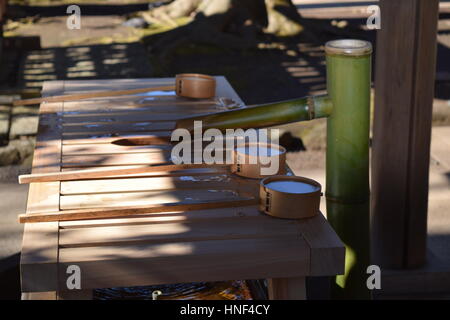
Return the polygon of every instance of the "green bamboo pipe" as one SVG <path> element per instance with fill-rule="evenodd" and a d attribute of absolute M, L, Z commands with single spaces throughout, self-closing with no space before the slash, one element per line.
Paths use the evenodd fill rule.
<path fill-rule="evenodd" d="M 315 96 L 285 101 L 266 104 L 248 108 L 239 109 L 200 116 L 185 118 L 178 120 L 176 124 L 176 128 L 183 128 L 192 131 L 194 128 L 194 121 L 202 121 L 202 129 L 206 130 L 210 128 L 215 128 L 220 130 L 241 128 L 241 129 L 269 127 L 294 122 L 326 117 L 330 115 L 332 110 L 331 100 L 326 96 Z"/>
<path fill-rule="evenodd" d="M 369 42 L 358 40 L 338 40 L 328 42 L 325 46 L 327 70 L 327 89 L 333 105 L 333 111 L 327 120 L 326 186 L 327 218 L 332 226 L 346 246 L 345 274 L 336 277 L 336 284 L 333 288 L 333 294 L 334 298 L 355 299 L 370 299 L 370 293 L 366 284 L 368 276 L 366 272 L 370 258 L 369 225 L 369 152 L 370 98 L 371 76 L 371 59 L 372 47 Z"/>

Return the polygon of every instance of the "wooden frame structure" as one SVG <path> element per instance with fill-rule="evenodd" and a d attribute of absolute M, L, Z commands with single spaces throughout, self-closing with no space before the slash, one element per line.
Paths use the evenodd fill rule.
<path fill-rule="evenodd" d="M 384 268 L 416 268 L 424 265 L 426 260 L 428 184 L 432 114 L 436 59 L 436 41 L 439 0 L 380 0 L 382 27 L 378 32 L 376 60 L 376 104 L 374 118 L 372 180 L 372 237 L 374 262 Z"/>
<path fill-rule="evenodd" d="M 92 289 L 101 288 L 201 281 L 269 278 L 269 298 L 274 299 L 305 299 L 305 277 L 343 274 L 345 247 L 322 215 L 302 220 L 283 220 L 270 217 L 259 212 L 256 205 L 243 207 L 149 214 L 121 218 L 32 223 L 25 224 L 21 263 L 22 299 L 82 299 L 91 297 Z M 38 134 L 32 173 L 40 173 L 99 167 L 125 167 L 167 161 L 167 145 L 139 146 L 122 146 L 110 143 L 133 134 L 156 136 L 170 133 L 171 122 L 184 114 L 222 110 L 227 107 L 216 99 L 195 101 L 171 97 L 127 96 L 78 102 L 46 103 L 41 104 Z M 137 204 L 182 201 L 193 198 L 212 199 L 239 197 L 243 192 L 258 193 L 258 181 L 238 178 L 222 168 L 130 175 L 112 178 L 54 182 L 38 182 L 30 184 L 27 213 L 69 210 L 75 208 L 124 206 Z M 43 94 L 52 95 L 123 88 L 132 88 L 164 85 L 174 79 L 67 81 L 45 82 Z M 67 290 L 67 267 L 75 264 L 81 268 L 81 290 Z M 217 77 L 217 96 L 243 103 L 223 77 Z M 147 132 L 149 127 L 153 128 L 155 132 Z"/>

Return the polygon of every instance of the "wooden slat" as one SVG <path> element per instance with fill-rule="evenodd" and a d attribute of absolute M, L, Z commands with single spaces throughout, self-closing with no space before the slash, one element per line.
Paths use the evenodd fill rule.
<path fill-rule="evenodd" d="M 115 133 L 103 134 L 83 133 L 67 134 L 63 136 L 64 144 L 78 144 L 101 143 L 113 143 L 116 141 L 124 139 L 129 139 L 131 140 L 135 137 L 146 137 L 150 143 L 155 144 L 167 144 L 170 142 L 170 138 L 172 131 L 152 131 L 140 132 L 138 133 L 130 131 L 130 132 Z"/>
<path fill-rule="evenodd" d="M 22 293 L 57 291 L 58 236 L 58 222 L 53 222 L 38 224 L 25 224 L 21 256 L 21 281 Z M 50 103 L 41 105 L 38 130 L 32 173 L 41 173 L 59 171 L 60 166 L 59 159 L 61 152 L 61 143 L 59 127 L 59 123 L 63 107 L 62 103 Z M 27 206 L 27 213 L 30 214 L 39 212 L 59 210 L 59 182 L 50 182 L 46 183 L 30 183 Z M 62 81 L 44 82 L 43 94 L 51 93 L 55 94 L 62 93 L 64 85 Z"/>
<path fill-rule="evenodd" d="M 83 117 L 87 113 L 97 114 L 95 113 L 103 114 L 106 112 L 113 114 L 120 114 L 135 108 L 137 109 L 143 107 L 145 112 L 151 111 L 155 107 L 167 106 L 172 107 L 183 108 L 189 110 L 196 108 L 221 108 L 229 106 L 235 107 L 235 105 L 231 99 L 219 98 L 206 99 L 198 100 L 182 98 L 175 96 L 171 97 L 167 96 L 151 97 L 139 96 L 128 96 L 121 98 L 82 101 L 78 102 L 66 102 L 68 109 L 63 113 L 63 118 L 68 119 L 79 116 Z M 124 106 L 126 110 L 121 110 Z M 139 109 L 135 111 L 140 113 Z"/>
<path fill-rule="evenodd" d="M 68 85 L 64 88 L 64 94 L 70 94 L 79 92 L 112 90 L 129 89 L 158 86 L 173 85 L 173 78 L 167 78 L 155 78 L 147 79 L 149 78 L 129 79 L 114 79 L 113 81 L 110 79 L 97 79 L 93 81 L 91 80 L 72 80 L 69 82 L 65 81 Z"/>
<path fill-rule="evenodd" d="M 73 228 L 78 229 L 83 228 L 98 227 L 138 225 L 145 224 L 145 225 L 152 224 L 174 222 L 183 222 L 201 220 L 208 220 L 220 222 L 221 219 L 238 218 L 246 218 L 259 217 L 263 215 L 255 206 L 248 206 L 244 207 L 222 208 L 211 209 L 183 211 L 161 212 L 124 217 L 105 219 L 85 220 L 61 221 L 59 226 L 63 229 L 69 229 Z"/>
<path fill-rule="evenodd" d="M 176 100 L 177 101 L 183 101 L 186 99 L 181 97 L 176 96 L 175 91 L 171 90 L 159 90 L 154 92 L 148 93 L 144 92 L 128 95 L 113 96 L 97 97 L 93 97 L 89 99 L 86 99 L 74 101 L 64 101 L 69 107 L 77 104 L 82 106 L 87 105 L 91 105 L 96 102 L 99 106 L 99 108 L 106 106 L 116 105 L 126 103 L 134 104 L 138 101 L 145 98 L 149 101 L 162 101 L 160 102 Z M 71 91 L 70 94 L 84 94 L 83 91 Z M 93 92 L 88 93 L 92 94 Z"/>
<path fill-rule="evenodd" d="M 291 236 L 295 236 L 299 234 L 295 221 L 283 220 L 274 220 L 269 217 L 260 215 L 256 217 L 243 217 L 239 219 L 239 223 L 237 223 L 236 218 L 226 219 L 208 219 L 179 222 L 161 222 L 156 224 L 126 225 L 118 225 L 114 226 L 82 228 L 78 229 L 73 228 L 61 230 L 59 243 L 61 247 L 80 247 L 103 246 L 154 243 L 188 242 L 214 240 L 269 238 Z"/>
<path fill-rule="evenodd" d="M 176 86 L 172 85 L 171 86 L 167 86 L 148 88 L 131 89 L 127 90 L 121 90 L 113 91 L 109 90 L 100 92 L 93 92 L 74 94 L 69 95 L 49 96 L 40 98 L 36 98 L 23 100 L 17 100 L 13 102 L 13 105 L 26 105 L 39 104 L 43 102 L 48 102 L 46 103 L 54 102 L 52 103 L 59 102 L 70 101 L 100 97 L 106 97 L 122 95 L 127 95 L 141 93 L 150 91 L 165 90 L 174 90 Z"/>
<path fill-rule="evenodd" d="M 311 249 L 310 266 L 311 276 L 327 276 L 340 274 L 344 274 L 345 258 L 345 248 L 338 236 L 328 223 L 323 215 L 321 213 L 311 218 L 298 220 L 297 222 L 301 233 Z"/>
<path fill-rule="evenodd" d="M 238 278 L 250 279 L 274 276 L 279 277 L 283 276 L 292 277 L 305 275 L 309 273 L 309 248 L 304 239 L 296 237 L 280 237 L 265 239 L 247 239 L 203 241 L 162 244 L 151 244 L 120 246 L 69 248 L 60 248 L 60 283 L 65 283 L 66 275 L 62 272 L 68 265 L 76 263 L 84 271 L 81 284 L 82 288 L 95 288 L 129 286 L 201 281 L 211 281 L 230 280 Z"/>
<path fill-rule="evenodd" d="M 161 150 L 171 151 L 171 145 L 147 145 L 127 146 L 123 146 L 112 144 L 83 144 L 81 145 L 62 145 L 62 152 L 65 156 L 74 155 L 81 155 L 88 154 L 92 155 L 107 154 L 134 153 L 148 153 L 161 152 Z"/>
<path fill-rule="evenodd" d="M 164 177 L 146 177 L 123 179 L 105 179 L 82 181 L 66 181 L 61 183 L 61 195 L 86 194 L 102 193 L 125 192 L 133 192 L 178 189 L 206 189 L 223 188 L 225 184 L 228 189 L 233 189 L 238 187 L 238 180 L 233 176 L 226 174 L 221 174 L 217 175 L 204 175 L 196 177 L 190 176 Z"/>
<path fill-rule="evenodd" d="M 153 205 L 167 203 L 176 203 L 180 202 L 187 203 L 198 201 L 208 201 L 232 199 L 237 199 L 240 197 L 236 191 L 228 189 L 218 190 L 213 190 L 198 189 L 194 190 L 172 190 L 152 191 L 117 193 L 92 194 L 82 195 L 64 195 L 60 197 L 60 206 L 61 210 L 77 209 L 84 208 L 109 208 L 118 206 Z"/>
<path fill-rule="evenodd" d="M 374 253 L 374 262 L 382 267 L 393 268 L 408 268 L 417 267 L 425 263 L 426 252 L 428 180 L 433 95 L 436 59 L 436 37 L 439 0 L 400 0 L 396 1 L 382 0 L 380 4 L 383 15 L 382 28 L 378 31 L 376 71 L 376 105 L 374 117 L 372 171 L 372 218 Z"/>
<path fill-rule="evenodd" d="M 128 154 L 104 154 L 96 155 L 98 154 L 90 155 L 92 154 L 62 156 L 61 165 L 63 168 L 70 167 L 96 167 L 118 165 L 150 165 L 171 164 L 170 157 L 170 153 L 161 149 L 159 152 Z"/>
<path fill-rule="evenodd" d="M 95 135 L 97 134 L 118 133 L 125 132 L 160 131 L 167 131 L 175 129 L 175 122 L 144 122 L 134 122 L 130 123 L 124 122 L 120 122 L 97 124 L 64 125 L 63 126 L 63 132 L 64 136 L 76 133 L 86 133 Z"/>
<path fill-rule="evenodd" d="M 60 228 L 65 229 L 69 229 L 74 228 L 76 229 L 85 228 L 107 226 L 121 226 L 164 223 L 173 222 L 190 222 L 200 220 L 207 220 L 220 222 L 221 219 L 239 218 L 244 218 L 259 217 L 264 215 L 253 206 L 244 206 L 246 207 L 223 208 L 218 208 L 210 210 L 193 210 L 189 211 L 167 212 L 145 214 L 123 218 L 101 219 L 78 221 L 60 221 Z"/>
<path fill-rule="evenodd" d="M 223 76 L 216 76 L 215 79 L 217 84 L 216 89 L 216 98 L 210 99 L 203 99 L 200 101 L 178 97 L 160 97 L 161 100 L 175 100 L 178 105 L 188 105 L 191 103 L 194 105 L 201 106 L 210 102 L 217 107 L 223 107 L 222 105 L 217 103 L 217 99 L 224 97 L 230 101 L 234 101 L 238 105 L 243 103 L 242 101 Z M 122 106 L 124 102 L 129 102 L 142 100 L 143 96 L 126 96 L 122 97 L 117 97 L 109 99 L 98 99 L 89 101 L 71 102 L 65 103 L 65 112 L 73 110 L 77 112 L 86 105 L 92 105 L 92 101 L 94 101 L 98 103 L 96 112 L 102 110 L 101 105 L 102 104 L 109 107 L 117 103 Z M 81 81 L 70 81 L 70 87 L 65 88 L 65 93 L 74 93 L 84 91 L 95 91 L 101 88 L 107 88 L 108 83 L 106 82 L 98 83 L 99 79 L 95 81 L 95 84 L 81 80 Z M 173 79 L 167 78 L 163 79 L 140 79 L 138 82 L 136 78 L 131 81 L 122 85 L 127 88 L 139 87 L 139 82 L 145 83 L 143 85 L 154 86 L 163 85 L 168 83 L 167 81 L 173 81 Z M 120 86 L 118 80 L 109 81 L 109 85 L 116 88 Z M 191 108 L 191 111 L 195 112 L 195 108 Z M 132 105 L 131 107 L 136 107 Z"/>
<path fill-rule="evenodd" d="M 194 113 L 216 112 L 229 110 L 239 108 L 243 106 L 242 102 L 232 99 L 224 97 L 198 100 L 165 97 L 160 99 L 150 100 L 146 98 L 133 96 L 128 96 L 121 99 L 98 100 L 92 101 L 85 101 L 73 103 L 69 102 L 65 103 L 65 111 L 63 114 L 63 124 L 86 122 L 106 122 L 119 121 L 130 122 L 142 120 L 151 121 L 173 120 Z M 173 114 L 176 110 L 177 114 Z"/>
<path fill-rule="evenodd" d="M 63 145 L 74 145 L 89 144 L 103 144 L 107 143 L 112 144 L 126 143 L 126 145 L 170 145 L 170 132 L 159 132 L 153 133 L 149 133 L 138 133 L 140 134 L 133 133 L 129 134 L 123 133 L 119 135 L 109 135 L 91 136 L 87 135 L 81 136 L 68 136 L 64 137 L 63 141 Z M 143 143 L 139 143 L 140 140 Z"/>
<path fill-rule="evenodd" d="M 144 103 L 129 104 L 130 102 L 114 105 L 109 105 L 102 110 L 95 101 L 90 101 L 89 103 L 79 104 L 65 108 L 66 112 L 65 114 L 79 115 L 88 112 L 101 115 L 102 113 L 112 115 L 117 112 L 121 111 L 125 111 L 130 114 L 137 113 L 152 113 L 156 115 L 175 113 L 187 116 L 194 114 L 223 111 L 227 109 L 226 108 L 213 104 L 209 105 L 205 104 L 191 105 L 184 105 L 186 104 L 177 105 L 174 100 L 164 99 L 165 103 L 152 104 Z"/>

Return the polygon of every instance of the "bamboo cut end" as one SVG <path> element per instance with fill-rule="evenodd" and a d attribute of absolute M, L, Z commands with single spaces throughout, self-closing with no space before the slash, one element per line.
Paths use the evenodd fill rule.
<path fill-rule="evenodd" d="M 372 44 L 368 41 L 353 39 L 343 39 L 339 40 L 335 40 L 327 42 L 325 46 L 325 50 L 326 54 L 331 55 L 358 56 L 362 56 L 369 55 L 372 53 Z"/>
<path fill-rule="evenodd" d="M 24 184 L 29 183 L 29 179 L 28 181 L 29 175 L 20 175 L 18 178 L 19 185 L 20 184 Z"/>

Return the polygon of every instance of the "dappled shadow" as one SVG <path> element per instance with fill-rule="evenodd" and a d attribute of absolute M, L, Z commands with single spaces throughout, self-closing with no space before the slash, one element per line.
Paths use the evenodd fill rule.
<path fill-rule="evenodd" d="M 103 79 L 126 78 L 138 78 L 149 77 L 151 73 L 151 68 L 149 62 L 146 57 L 146 52 L 139 43 L 117 43 L 105 45 L 92 45 L 68 47 L 61 47 L 49 48 L 41 50 L 31 51 L 25 54 L 22 60 L 22 67 L 18 76 L 18 80 L 19 86 L 26 88 L 33 88 L 40 89 L 44 81 L 59 80 Z"/>
<path fill-rule="evenodd" d="M 20 252 L 0 260 L 0 281 L 1 285 L 0 294 L 0 300 L 16 300 L 20 299 L 20 268 L 19 270 Z"/>
<path fill-rule="evenodd" d="M 257 104 L 280 100 L 296 98 L 307 95 L 324 93 L 326 91 L 325 56 L 323 50 L 323 44 L 328 40 L 346 37 L 360 38 L 375 42 L 375 31 L 366 31 L 359 27 L 366 23 L 365 19 L 347 19 L 348 26 L 340 29 L 332 27 L 332 19 L 304 19 L 305 27 L 320 31 L 320 27 L 324 26 L 321 32 L 316 34 L 316 42 L 311 42 L 308 36 L 277 38 L 272 36 L 256 34 L 254 30 L 239 29 L 234 31 L 233 25 L 227 27 L 234 32 L 223 32 L 207 26 L 221 19 L 220 15 L 209 17 L 203 17 L 188 24 L 163 33 L 149 36 L 143 39 L 157 67 L 155 71 L 158 76 L 166 76 L 186 72 L 193 72 L 224 75 L 247 104 Z"/>
<path fill-rule="evenodd" d="M 115 4 L 111 5 L 105 4 L 78 4 L 82 15 L 100 16 L 109 15 L 117 15 L 128 14 L 139 11 L 147 10 L 149 6 L 148 3 L 125 4 L 119 5 Z M 66 10 L 71 3 L 63 5 L 47 5 L 43 6 L 23 5 L 8 5 L 8 15 L 13 18 L 38 15 L 42 17 L 67 16 Z"/>

